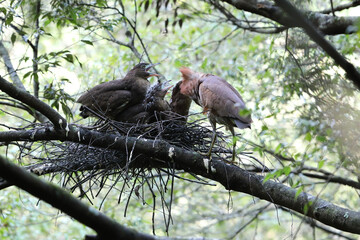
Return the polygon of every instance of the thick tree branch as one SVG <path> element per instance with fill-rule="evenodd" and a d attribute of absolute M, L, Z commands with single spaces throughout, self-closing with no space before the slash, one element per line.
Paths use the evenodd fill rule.
<path fill-rule="evenodd" d="M 265 26 L 257 27 L 252 25 L 249 21 L 245 21 L 245 23 L 236 17 L 228 10 L 221 4 L 216 0 L 208 0 L 209 4 L 210 3 L 225 16 L 228 21 L 232 24 L 239 28 L 250 31 L 255 32 L 268 34 L 272 34 L 279 33 L 287 29 L 287 27 L 281 26 L 279 27 L 274 24 L 274 26 L 272 27 L 263 27 Z"/>
<path fill-rule="evenodd" d="M 119 151 L 125 151 L 134 148 L 134 154 L 145 154 L 169 162 L 174 162 L 176 168 L 191 172 L 216 181 L 222 184 L 227 189 L 247 193 L 251 195 L 288 208 L 317 220 L 325 224 L 347 232 L 360 234 L 360 213 L 340 207 L 328 202 L 305 193 L 301 193 L 297 198 L 296 195 L 297 190 L 280 183 L 275 182 L 270 180 L 263 183 L 263 177 L 248 172 L 236 166 L 232 165 L 213 159 L 211 166 L 208 160 L 203 158 L 200 154 L 182 149 L 171 145 L 165 141 L 161 140 L 153 140 L 121 136 L 110 134 L 105 134 L 80 128 L 71 127 L 69 131 L 60 130 L 56 131 L 51 128 L 43 128 L 26 131 L 13 131 L 0 133 L 0 141 L 30 141 L 53 140 L 70 141 L 99 147 L 115 149 Z M 307 212 L 303 209 L 308 208 Z"/>
<path fill-rule="evenodd" d="M 28 105 L 38 111 L 49 119 L 53 124 L 55 128 L 68 129 L 68 127 L 66 119 L 45 103 L 41 101 L 27 92 L 16 87 L 2 77 L 0 75 L 0 90 L 6 93 L 10 96 Z"/>
<path fill-rule="evenodd" d="M 272 20 L 288 28 L 299 27 L 298 23 L 297 18 L 292 15 L 285 14 L 283 10 L 269 1 L 261 1 L 233 0 L 221 0 L 240 10 L 242 10 L 259 15 Z M 312 23 L 317 26 L 322 33 L 328 35 L 347 34 L 356 32 L 356 23 L 359 18 L 357 17 L 339 17 L 325 14 L 317 12 L 309 12 L 305 15 L 307 15 Z"/>
<path fill-rule="evenodd" d="M 298 26 L 302 27 L 312 40 L 316 42 L 328 55 L 334 59 L 334 61 L 344 69 L 346 73 L 348 78 L 353 81 L 353 82 L 360 90 L 360 74 L 354 66 L 349 62 L 329 43 L 316 29 L 302 14 L 302 13 L 286 0 L 275 0 L 276 3 L 287 12 L 289 16 L 293 16 L 294 19 L 298 22 Z"/>
<path fill-rule="evenodd" d="M 127 228 L 119 224 L 112 219 L 95 209 L 86 205 L 61 188 L 48 183 L 41 179 L 31 174 L 0 156 L 0 176 L 22 189 L 57 208 L 85 225 L 90 227 L 97 232 L 99 239 L 142 239 L 149 240 L 154 239 L 152 236 L 143 234 Z"/>

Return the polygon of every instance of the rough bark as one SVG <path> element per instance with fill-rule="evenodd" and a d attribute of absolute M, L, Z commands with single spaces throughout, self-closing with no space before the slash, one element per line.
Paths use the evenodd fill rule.
<path fill-rule="evenodd" d="M 213 160 L 211 165 L 208 159 L 204 158 L 200 154 L 179 148 L 161 140 L 152 140 L 135 138 L 102 133 L 81 128 L 76 128 L 72 126 L 69 131 L 60 130 L 56 130 L 51 127 L 26 131 L 12 131 L 0 133 L 0 141 L 8 142 L 11 141 L 30 141 L 53 140 L 69 141 L 92 145 L 93 146 L 121 150 L 132 149 L 134 146 L 134 155 L 141 154 L 146 154 L 168 162 L 174 162 L 176 168 L 197 174 L 221 183 L 226 189 L 246 193 L 275 204 L 283 206 L 317 220 L 325 224 L 344 231 L 360 234 L 360 213 L 347 209 L 341 207 L 316 197 L 303 193 L 296 197 L 297 190 L 280 183 L 275 182 L 270 180 L 263 183 L 263 177 L 246 171 L 234 165 L 227 164 L 221 161 Z"/>
<path fill-rule="evenodd" d="M 18 88 L 0 76 L 0 90 L 6 93 L 10 96 L 24 103 L 38 111 L 49 119 L 53 124 L 55 128 L 59 128 L 66 129 L 68 128 L 68 125 L 66 119 L 64 118 L 57 112 L 53 109 L 48 106 L 48 105 L 37 98 L 33 96 L 27 92 L 19 88 Z"/>
<path fill-rule="evenodd" d="M 269 1 L 261 1 L 229 0 L 221 0 L 240 10 L 243 10 L 272 20 L 284 26 L 289 28 L 296 27 L 300 27 L 297 20 L 293 15 L 289 15 L 278 6 Z M 341 17 L 330 15 L 324 13 L 318 12 L 305 12 L 306 15 L 310 20 L 323 34 L 327 35 L 348 34 L 356 32 L 356 23 L 359 19 L 359 17 Z M 353 5 L 357 6 L 360 2 L 358 1 Z"/>
<path fill-rule="evenodd" d="M 335 47 L 330 44 L 317 30 L 302 14 L 302 13 L 286 0 L 276 0 L 275 2 L 283 9 L 288 13 L 286 14 L 293 16 L 299 26 L 302 27 L 312 40 L 318 44 L 329 56 L 333 58 L 335 62 L 344 69 L 346 73 L 348 78 L 353 81 L 353 82 L 360 90 L 360 74 L 355 67 L 340 54 L 335 48 Z"/>

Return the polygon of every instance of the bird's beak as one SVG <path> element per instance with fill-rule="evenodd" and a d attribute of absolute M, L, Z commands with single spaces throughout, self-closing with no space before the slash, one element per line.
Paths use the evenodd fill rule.
<path fill-rule="evenodd" d="M 148 71 L 155 66 L 160 64 L 161 63 L 156 63 L 154 64 L 148 64 L 147 68 L 145 69 L 150 75 L 149 74 L 148 78 L 151 77 L 155 76 L 159 77 L 161 75 L 154 73 Z"/>
<path fill-rule="evenodd" d="M 156 63 L 154 64 L 148 64 L 147 69 L 146 67 L 146 71 L 148 71 L 155 66 L 160 64 L 161 63 Z"/>
<path fill-rule="evenodd" d="M 172 85 L 168 85 L 169 81 L 165 81 L 167 82 L 162 83 L 162 87 L 161 90 L 162 96 L 160 97 L 164 97 L 168 94 L 168 90 L 174 86 Z"/>
<path fill-rule="evenodd" d="M 171 80 L 169 80 L 162 83 L 162 90 L 167 91 L 173 87 L 174 85 L 169 84 Z"/>
<path fill-rule="evenodd" d="M 174 86 L 172 85 L 166 87 L 162 90 L 166 91 L 166 94 L 170 93 L 168 92 L 169 90 L 170 89 Z"/>
<path fill-rule="evenodd" d="M 154 73 L 150 73 L 150 74 L 147 78 L 155 76 L 159 77 L 161 75 Z"/>

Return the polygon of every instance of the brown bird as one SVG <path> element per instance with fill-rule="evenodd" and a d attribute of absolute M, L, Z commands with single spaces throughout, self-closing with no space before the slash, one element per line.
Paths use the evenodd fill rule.
<path fill-rule="evenodd" d="M 168 86 L 164 87 L 162 83 L 157 83 L 151 86 L 150 86 L 146 94 L 144 101 L 138 104 L 132 106 L 122 112 L 115 117 L 116 122 L 117 121 L 133 123 L 149 123 L 157 121 L 161 119 L 161 113 L 166 111 L 170 111 L 170 107 L 168 102 L 164 98 L 167 92 L 172 86 Z"/>
<path fill-rule="evenodd" d="M 86 118 L 92 114 L 86 109 L 90 109 L 98 113 L 100 113 L 111 119 L 116 119 L 117 116 L 125 110 L 144 101 L 146 93 L 151 83 L 146 79 L 152 76 L 158 76 L 148 71 L 151 68 L 157 64 L 139 63 L 127 73 L 125 77 L 122 79 L 115 80 L 100 84 L 87 91 L 76 101 L 82 104 L 80 108 L 80 116 Z"/>
<path fill-rule="evenodd" d="M 180 80 L 175 86 L 172 91 L 172 96 L 170 102 L 171 111 L 177 114 L 171 117 L 176 118 L 177 118 L 182 121 L 186 122 L 187 121 L 187 117 L 189 113 L 189 109 L 192 101 L 190 97 L 183 95 L 180 91 L 180 86 L 182 82 Z M 179 116 L 183 116 L 180 119 Z"/>
<path fill-rule="evenodd" d="M 234 138 L 235 135 L 234 128 L 235 127 L 242 129 L 251 127 L 252 120 L 250 114 L 244 115 L 240 114 L 242 110 L 246 109 L 244 102 L 238 91 L 225 80 L 215 75 L 195 72 L 188 68 L 183 67 L 179 70 L 182 74 L 182 80 L 180 88 L 181 93 L 191 98 L 199 105 L 203 108 L 203 113 L 207 113 L 211 125 L 213 129 L 213 135 L 211 145 L 207 155 L 211 157 L 211 153 L 216 137 L 216 122 L 225 125 L 231 132 Z M 236 142 L 234 142 L 233 147 L 232 161 L 235 161 L 235 152 Z"/>

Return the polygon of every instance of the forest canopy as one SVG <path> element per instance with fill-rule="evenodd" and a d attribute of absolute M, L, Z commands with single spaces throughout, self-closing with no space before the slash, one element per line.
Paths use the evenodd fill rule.
<path fill-rule="evenodd" d="M 174 0 L 74 1 L 42 0 L 24 1 L 0 0 L 0 57 L 0 167 L 0 239 L 195 239 L 271 239 L 280 238 L 303 239 L 358 239 L 360 232 L 359 196 L 360 192 L 360 106 L 358 101 L 360 85 L 360 1 L 288 1 L 284 0 L 268 1 L 219 0 L 185 1 Z M 223 124 L 217 124 L 217 136 L 211 157 L 205 155 L 211 144 L 212 128 L 202 108 L 193 101 L 185 124 L 182 118 L 167 118 L 166 112 L 145 123 L 127 123 L 109 118 L 105 113 L 83 119 L 80 115 L 79 97 L 98 84 L 124 78 L 135 65 L 142 62 L 157 64 L 153 68 L 153 76 L 148 78 L 151 85 L 166 84 L 174 86 L 164 97 L 165 103 L 171 105 L 175 85 L 183 79 L 179 68 L 188 67 L 194 71 L 219 76 L 232 85 L 240 94 L 247 107 L 240 114 L 252 114 L 251 129 L 236 129 L 234 138 Z M 231 161 L 233 143 L 236 143 L 235 161 Z"/>

